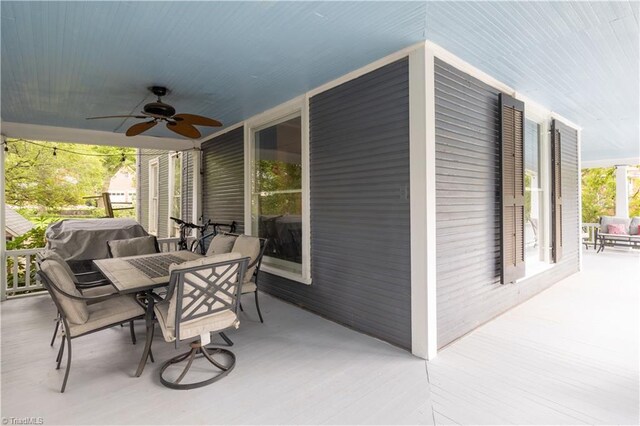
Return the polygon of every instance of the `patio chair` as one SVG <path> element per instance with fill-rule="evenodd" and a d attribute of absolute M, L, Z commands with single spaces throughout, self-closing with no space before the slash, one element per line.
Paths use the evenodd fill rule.
<path fill-rule="evenodd" d="M 37 261 L 39 268 L 42 262 L 46 259 L 58 262 L 73 281 L 76 288 L 80 291 L 83 296 L 94 297 L 116 293 L 109 280 L 98 271 L 94 271 L 75 273 L 61 256 L 52 250 L 47 250 L 37 255 Z M 54 332 L 49 346 L 53 346 L 60 326 L 61 317 L 58 311 L 55 323 Z M 133 324 L 131 324 L 131 335 L 132 343 L 135 344 L 136 340 L 133 328 Z"/>
<path fill-rule="evenodd" d="M 144 236 L 142 237 L 138 237 L 119 240 L 111 240 L 107 241 L 107 245 L 109 257 L 113 258 L 160 253 L 160 248 L 156 236 Z"/>
<path fill-rule="evenodd" d="M 259 304 L 258 293 L 258 279 L 262 260 L 269 240 L 267 239 L 243 235 L 238 235 L 231 252 L 238 252 L 245 256 L 249 257 L 251 261 L 247 268 L 242 287 L 242 294 L 246 294 L 253 293 L 257 312 L 261 323 L 264 323 Z M 241 303 L 240 305 L 241 310 L 243 310 Z"/>
<path fill-rule="evenodd" d="M 84 296 L 76 287 L 71 277 L 61 263 L 51 259 L 45 259 L 41 264 L 38 274 L 44 286 L 51 296 L 60 314 L 63 327 L 63 333 L 62 343 L 56 360 L 57 364 L 56 369 L 60 368 L 66 342 L 68 347 L 66 371 L 61 389 L 62 394 L 65 390 L 70 371 L 72 352 L 71 340 L 89 334 L 110 328 L 145 316 L 145 309 L 133 297 L 114 294 L 110 294 L 98 296 Z"/>
<path fill-rule="evenodd" d="M 236 252 L 251 259 L 246 272 L 242 289 L 242 294 L 254 293 L 256 308 L 261 323 L 265 323 L 259 306 L 258 293 L 258 278 L 263 257 L 269 241 L 268 239 L 230 233 L 222 233 L 215 236 L 208 249 L 207 254 L 212 253 L 219 254 L 223 253 Z M 242 304 L 240 302 L 240 308 L 243 312 Z M 226 342 L 231 345 L 231 342 Z"/>
<path fill-rule="evenodd" d="M 170 359 L 160 369 L 160 379 L 162 384 L 173 389 L 192 389 L 210 384 L 227 375 L 235 367 L 235 356 L 231 351 L 221 348 L 207 348 L 211 333 L 221 333 L 225 330 L 239 327 L 238 310 L 241 285 L 249 260 L 238 253 L 230 253 L 211 256 L 171 266 L 171 276 L 167 298 L 153 307 L 165 341 L 174 342 L 177 349 L 180 342 L 196 338 L 190 345 L 190 351 Z M 202 356 L 221 372 L 203 381 L 185 383 L 181 383 L 189 371 L 195 358 Z M 174 380 L 168 379 L 165 374 L 166 368 L 186 360 L 186 365 L 180 375 Z M 221 354 L 231 360 L 225 364 L 213 358 Z"/>

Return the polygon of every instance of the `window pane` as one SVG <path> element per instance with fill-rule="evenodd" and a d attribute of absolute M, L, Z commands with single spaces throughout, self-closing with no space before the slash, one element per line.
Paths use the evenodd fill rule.
<path fill-rule="evenodd" d="M 526 262 L 537 262 L 541 257 L 542 253 L 541 249 L 540 238 L 543 234 L 540 228 L 543 209 L 543 193 L 541 187 L 540 160 L 540 125 L 530 120 L 525 120 L 525 202 L 525 242 L 527 258 Z"/>
<path fill-rule="evenodd" d="M 299 272 L 302 261 L 301 250 L 302 185 L 301 128 L 301 117 L 296 117 L 255 132 L 255 145 L 252 210 L 253 234 L 270 239 L 266 255 L 274 259 L 270 263 L 281 268 Z"/>

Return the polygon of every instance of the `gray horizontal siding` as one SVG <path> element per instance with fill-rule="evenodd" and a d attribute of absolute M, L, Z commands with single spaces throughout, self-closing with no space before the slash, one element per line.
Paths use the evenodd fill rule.
<path fill-rule="evenodd" d="M 225 223 L 237 222 L 238 226 L 236 232 L 244 233 L 244 129 L 240 127 L 202 144 L 203 165 L 202 200 L 204 221 L 210 219 L 214 222 Z"/>
<path fill-rule="evenodd" d="M 409 167 L 408 62 L 404 59 L 313 97 L 310 102 L 310 172 L 312 285 L 308 286 L 264 273 L 262 288 L 269 293 L 343 324 L 405 348 L 411 348 L 410 276 Z"/>
<path fill-rule="evenodd" d="M 168 198 L 169 194 L 168 181 L 168 157 L 170 152 L 165 150 L 140 149 L 139 186 L 140 214 L 139 221 L 148 231 L 149 209 L 149 162 L 157 157 L 159 161 L 159 210 L 158 214 L 159 220 L 157 237 L 164 238 L 168 236 L 168 219 L 169 215 L 168 206 Z M 182 217 L 191 220 L 191 214 L 193 183 L 193 170 L 192 157 L 190 152 L 183 152 L 183 159 L 182 212 Z M 187 180 L 187 172 L 191 178 Z"/>
<path fill-rule="evenodd" d="M 564 227 L 566 234 L 565 255 L 561 262 L 545 272 L 516 284 L 500 285 L 500 163 L 498 91 L 441 61 L 436 59 L 435 68 L 436 126 L 436 216 L 437 226 L 436 245 L 438 346 L 443 346 L 574 272 L 578 270 L 577 141 L 563 135 L 563 191 L 572 207 L 565 210 Z"/>

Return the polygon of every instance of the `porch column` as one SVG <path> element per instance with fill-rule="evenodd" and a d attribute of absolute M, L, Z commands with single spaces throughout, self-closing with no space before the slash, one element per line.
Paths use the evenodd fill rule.
<path fill-rule="evenodd" d="M 5 218 L 6 214 L 5 209 L 5 158 L 4 143 L 6 139 L 4 135 L 0 135 L 0 140 L 2 143 L 2 147 L 0 147 L 0 173 L 1 177 L 0 182 L 0 201 L 1 205 L 0 210 L 0 226 L 1 230 L 0 235 L 0 262 L 2 263 L 0 266 L 0 301 L 4 301 L 6 298 L 7 276 L 6 263 L 6 223 Z"/>
<path fill-rule="evenodd" d="M 628 166 L 624 165 L 616 166 L 616 217 L 620 217 L 629 218 L 629 195 L 628 172 Z"/>

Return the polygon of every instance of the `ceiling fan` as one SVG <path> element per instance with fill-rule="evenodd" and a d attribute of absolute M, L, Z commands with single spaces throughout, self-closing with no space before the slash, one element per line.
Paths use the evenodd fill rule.
<path fill-rule="evenodd" d="M 223 124 L 216 120 L 202 116 L 184 113 L 176 114 L 176 110 L 172 106 L 161 101 L 161 97 L 166 95 L 170 92 L 166 87 L 158 86 L 153 86 L 148 88 L 153 94 L 157 96 L 157 101 L 146 104 L 141 112 L 142 115 L 117 115 L 111 116 L 89 117 L 86 119 L 123 118 L 130 118 L 145 119 L 150 120 L 135 124 L 127 129 L 126 136 L 136 136 L 152 128 L 162 121 L 166 122 L 166 127 L 170 130 L 182 136 L 193 139 L 201 138 L 201 133 L 195 126 L 219 127 Z"/>

